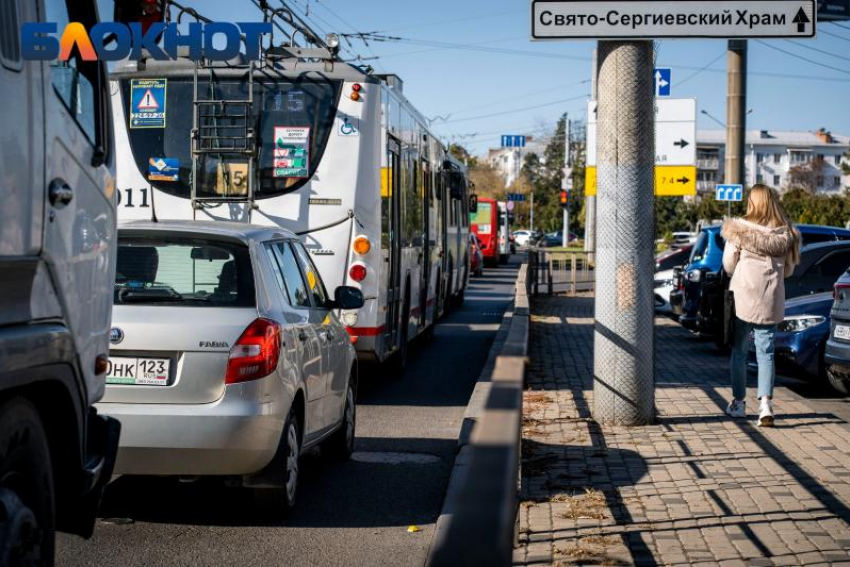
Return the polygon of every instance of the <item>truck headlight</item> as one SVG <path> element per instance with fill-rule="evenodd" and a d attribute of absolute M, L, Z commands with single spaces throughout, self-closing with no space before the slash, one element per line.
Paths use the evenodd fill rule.
<path fill-rule="evenodd" d="M 778 324 L 777 328 L 780 332 L 797 333 L 825 322 L 826 318 L 822 316 L 812 315 L 787 316 L 782 322 Z"/>

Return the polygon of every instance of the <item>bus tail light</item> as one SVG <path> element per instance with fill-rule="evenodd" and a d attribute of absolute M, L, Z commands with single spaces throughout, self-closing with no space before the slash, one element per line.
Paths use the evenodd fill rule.
<path fill-rule="evenodd" d="M 349 271 L 349 275 L 351 279 L 357 282 L 362 282 L 366 278 L 367 272 L 366 267 L 361 264 L 355 264 L 351 266 Z"/>
<path fill-rule="evenodd" d="M 354 251 L 359 255 L 363 255 L 368 254 L 371 249 L 371 243 L 368 238 L 362 236 L 355 239 L 353 246 Z"/>
<path fill-rule="evenodd" d="M 229 355 L 225 379 L 225 384 L 234 384 L 262 378 L 272 373 L 277 367 L 280 355 L 281 339 L 281 327 L 277 322 L 263 318 L 257 318 L 245 330 L 231 349 Z"/>

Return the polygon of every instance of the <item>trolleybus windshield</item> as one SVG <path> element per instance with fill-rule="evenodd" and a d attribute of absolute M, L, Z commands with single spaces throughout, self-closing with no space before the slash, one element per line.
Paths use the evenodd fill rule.
<path fill-rule="evenodd" d="M 224 181 L 231 177 L 247 176 L 248 157 L 232 151 L 232 146 L 256 145 L 256 173 L 254 193 L 256 199 L 278 196 L 298 189 L 312 177 L 323 155 L 335 117 L 341 89 L 341 82 L 314 78 L 297 80 L 264 77 L 255 81 L 251 116 L 246 120 L 246 104 L 219 105 L 199 118 L 199 131 L 216 132 L 217 138 L 205 140 L 214 149 L 220 148 L 222 153 L 210 152 L 199 154 L 197 193 L 199 198 L 240 197 L 233 187 L 243 187 L 247 196 L 247 184 Z M 191 196 L 192 174 L 192 133 L 195 110 L 193 77 L 160 79 L 166 99 L 164 117 L 153 124 L 134 124 L 133 93 L 135 79 L 121 79 L 121 89 L 133 158 L 142 173 L 155 188 L 172 195 L 187 198 Z M 203 100 L 246 102 L 248 98 L 248 81 L 231 78 L 209 80 L 199 77 L 198 98 Z M 156 163 L 167 164 L 169 175 L 151 175 Z M 255 132 L 256 141 L 245 141 L 246 125 Z M 159 104 L 154 94 L 152 104 Z"/>

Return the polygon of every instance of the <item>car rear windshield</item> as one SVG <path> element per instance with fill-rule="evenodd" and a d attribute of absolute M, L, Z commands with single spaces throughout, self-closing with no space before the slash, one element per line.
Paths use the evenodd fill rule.
<path fill-rule="evenodd" d="M 241 244 L 204 238 L 119 236 L 114 301 L 115 305 L 128 304 L 163 305 L 199 307 L 253 307 L 256 303 L 253 273 L 248 248 Z"/>

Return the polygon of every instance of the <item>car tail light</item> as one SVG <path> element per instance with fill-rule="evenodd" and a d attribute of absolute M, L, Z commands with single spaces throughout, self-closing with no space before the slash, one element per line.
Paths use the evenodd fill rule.
<path fill-rule="evenodd" d="M 359 282 L 363 281 L 366 277 L 367 273 L 366 267 L 360 264 L 355 264 L 351 266 L 349 271 L 349 275 L 354 281 Z"/>
<path fill-rule="evenodd" d="M 231 349 L 229 356 L 225 380 L 225 384 L 233 384 L 262 378 L 269 375 L 276 369 L 280 357 L 281 327 L 277 322 L 262 318 L 258 318 L 248 326 Z"/>
<path fill-rule="evenodd" d="M 834 300 L 838 300 L 839 296 L 840 290 L 845 290 L 850 289 L 850 284 L 844 283 L 838 283 L 834 285 L 833 296 Z"/>

